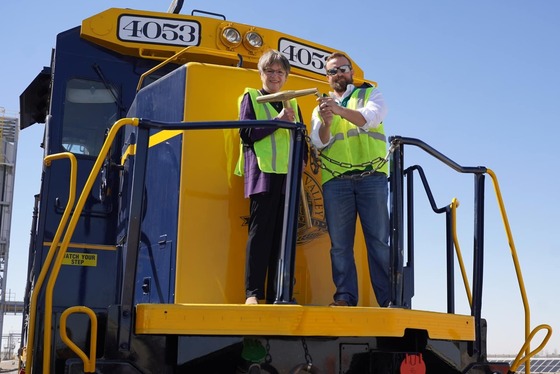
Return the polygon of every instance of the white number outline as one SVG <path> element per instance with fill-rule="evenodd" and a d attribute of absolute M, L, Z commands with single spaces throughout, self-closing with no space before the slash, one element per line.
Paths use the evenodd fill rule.
<path fill-rule="evenodd" d="M 278 50 L 287 57 L 291 65 L 320 75 L 325 75 L 325 60 L 333 52 L 317 48 L 307 44 L 302 43 L 286 38 L 280 38 L 278 42 Z M 298 48 L 298 53 L 305 50 L 309 55 L 309 62 L 305 64 L 298 60 L 294 60 L 292 55 L 290 55 L 284 52 L 289 47 Z M 320 67 L 315 65 L 320 62 Z"/>
<path fill-rule="evenodd" d="M 169 45 L 186 47 L 187 46 L 198 46 L 201 42 L 201 26 L 200 22 L 193 20 L 180 20 L 172 18 L 154 17 L 141 16 L 132 14 L 124 14 L 119 16 L 117 23 L 117 38 L 122 41 L 134 43 L 147 44 Z M 157 23 L 162 28 L 161 33 L 157 38 L 151 39 L 143 35 L 135 37 L 131 37 L 130 35 L 123 35 L 123 28 L 134 21 L 138 21 L 143 25 L 149 22 Z M 174 30 L 178 27 L 184 27 L 187 26 L 193 29 L 193 33 L 187 33 L 187 35 L 193 35 L 195 39 L 191 42 L 176 42 L 183 36 Z M 176 36 L 172 39 L 169 39 L 167 33 L 171 33 Z"/>

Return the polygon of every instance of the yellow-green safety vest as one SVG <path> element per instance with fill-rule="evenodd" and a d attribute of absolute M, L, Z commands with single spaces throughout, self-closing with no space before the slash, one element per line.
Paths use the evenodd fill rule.
<path fill-rule="evenodd" d="M 354 165 L 359 165 L 370 162 L 379 157 L 384 158 L 386 155 L 386 138 L 382 122 L 377 128 L 371 128 L 367 131 L 363 131 L 347 120 L 335 114 L 331 124 L 331 133 L 334 139 L 329 145 L 320 151 L 328 157 L 339 162 Z M 345 106 L 350 109 L 358 109 L 364 107 L 374 87 L 355 89 L 350 96 Z M 328 169 L 342 174 L 352 170 L 360 170 L 361 168 L 357 166 L 349 168 L 340 166 L 323 159 L 322 161 Z M 326 183 L 334 177 L 330 172 L 323 170 L 322 175 L 322 184 Z M 378 171 L 388 174 L 388 165 L 384 164 Z"/>
<path fill-rule="evenodd" d="M 265 173 L 287 174 L 290 149 L 290 130 L 279 128 L 271 134 L 253 143 L 253 148 L 257 158 L 259 169 Z M 239 98 L 239 108 L 243 97 L 247 93 L 249 93 L 257 120 L 272 120 L 278 113 L 270 103 L 257 103 L 256 98 L 261 95 L 260 91 L 252 88 L 246 88 L 243 94 Z M 235 175 L 242 176 L 244 173 L 244 160 L 243 145 L 241 142 L 240 147 L 240 155 L 235 170 Z M 294 110 L 296 122 L 299 122 L 299 113 L 296 99 L 292 99 L 288 102 Z"/>

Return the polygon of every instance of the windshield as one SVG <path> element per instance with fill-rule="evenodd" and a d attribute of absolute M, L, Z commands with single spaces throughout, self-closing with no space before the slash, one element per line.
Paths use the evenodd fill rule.
<path fill-rule="evenodd" d="M 110 128 L 117 119 L 118 108 L 117 103 L 119 93 L 113 86 L 107 87 L 103 82 L 79 79 L 73 79 L 68 82 L 65 98 L 62 141 L 64 150 L 77 154 L 97 156 L 103 143 L 106 129 Z"/>

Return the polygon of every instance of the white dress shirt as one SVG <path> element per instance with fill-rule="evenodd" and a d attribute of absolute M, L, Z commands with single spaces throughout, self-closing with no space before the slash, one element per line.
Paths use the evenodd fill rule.
<path fill-rule="evenodd" d="M 383 121 L 388 111 L 383 97 L 379 90 L 374 88 L 371 93 L 367 102 L 363 108 L 355 109 L 360 112 L 366 121 L 366 123 L 361 127 L 356 126 L 359 131 L 367 131 L 372 128 L 377 128 Z M 322 125 L 322 121 L 319 115 L 318 105 L 313 111 L 311 120 L 312 130 L 310 138 L 312 143 L 316 148 L 321 149 L 330 144 L 333 140 L 333 137 L 331 133 L 327 143 L 322 142 L 319 136 L 319 130 Z M 351 95 L 355 88 L 354 84 L 349 84 L 343 95 L 339 97 L 333 92 L 329 92 L 330 97 L 331 97 L 340 104 L 345 98 Z"/>

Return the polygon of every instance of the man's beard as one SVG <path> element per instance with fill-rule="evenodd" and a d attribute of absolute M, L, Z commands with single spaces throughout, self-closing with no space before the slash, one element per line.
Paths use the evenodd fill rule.
<path fill-rule="evenodd" d="M 344 93 L 346 91 L 347 87 L 349 84 L 353 84 L 353 77 L 347 78 L 343 76 L 339 76 L 332 80 L 331 88 L 332 87 L 336 92 L 340 93 Z"/>

